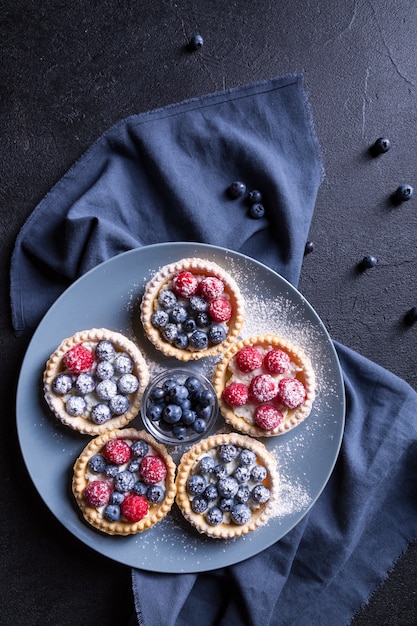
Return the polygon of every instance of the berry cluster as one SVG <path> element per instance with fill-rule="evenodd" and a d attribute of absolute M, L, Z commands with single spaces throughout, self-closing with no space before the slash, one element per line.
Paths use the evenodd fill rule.
<path fill-rule="evenodd" d="M 204 350 L 211 345 L 217 345 L 225 341 L 227 334 L 227 323 L 231 318 L 233 313 L 231 304 L 225 292 L 225 287 L 222 280 L 212 276 L 202 277 L 195 275 L 189 271 L 183 271 L 174 277 L 170 286 L 160 290 L 157 303 L 158 307 L 153 314 L 151 320 L 152 326 L 158 329 L 163 339 L 181 350 L 191 349 L 199 351 Z"/>
<path fill-rule="evenodd" d="M 149 506 L 161 502 L 165 495 L 164 481 L 167 474 L 167 470 L 164 460 L 152 451 L 144 440 L 139 439 L 131 443 L 123 439 L 111 439 L 104 446 L 101 452 L 91 457 L 88 463 L 89 471 L 94 475 L 94 479 L 90 481 L 84 491 L 83 496 L 85 502 L 88 506 L 96 508 L 103 507 L 103 517 L 112 523 L 123 519 L 131 523 L 139 521 L 148 514 Z"/>
<path fill-rule="evenodd" d="M 204 434 L 208 426 L 207 421 L 212 416 L 215 405 L 215 393 L 196 376 L 190 375 L 184 379 L 169 376 L 156 384 L 144 401 L 146 417 L 158 427 L 163 434 L 171 436 L 179 441 L 186 439 L 192 433 Z"/>
<path fill-rule="evenodd" d="M 260 505 L 265 504 L 271 497 L 270 491 L 264 483 L 268 474 L 266 469 L 259 461 L 256 455 L 252 450 L 238 447 L 229 443 L 220 446 L 215 450 L 215 454 L 206 455 L 201 458 L 194 472 L 189 477 L 187 481 L 187 491 L 190 499 L 193 512 L 204 515 L 208 524 L 214 526 L 230 519 L 230 523 L 241 525 L 248 523 L 251 518 L 253 509 L 258 509 Z"/>
<path fill-rule="evenodd" d="M 68 350 L 63 357 L 63 363 L 65 370 L 56 376 L 52 384 L 53 392 L 63 397 L 67 413 L 71 416 L 87 416 L 96 424 L 101 424 L 116 416 L 122 415 L 127 412 L 130 406 L 129 396 L 137 390 L 139 386 L 138 378 L 133 374 L 133 364 L 131 358 L 125 353 L 117 352 L 110 341 L 104 340 L 97 344 L 94 353 L 84 345 L 78 344 Z"/>
<path fill-rule="evenodd" d="M 223 391 L 222 398 L 230 407 L 240 407 L 249 403 L 254 407 L 253 418 L 255 425 L 264 430 L 272 430 L 280 424 L 284 417 L 283 409 L 294 409 L 303 404 L 306 397 L 306 391 L 303 383 L 290 373 L 291 359 L 285 351 L 280 349 L 271 349 L 263 353 L 255 346 L 246 346 L 237 352 L 233 360 L 236 370 L 244 375 L 244 380 L 234 380 L 227 385 Z"/>

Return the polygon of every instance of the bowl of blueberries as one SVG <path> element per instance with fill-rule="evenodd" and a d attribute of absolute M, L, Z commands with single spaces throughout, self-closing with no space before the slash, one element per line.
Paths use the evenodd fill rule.
<path fill-rule="evenodd" d="M 145 428 L 159 441 L 167 445 L 192 444 L 207 436 L 217 421 L 219 410 L 217 398 L 211 382 L 199 372 L 179 368 L 164 371 L 152 378 L 143 395 L 141 407 L 141 415 Z"/>

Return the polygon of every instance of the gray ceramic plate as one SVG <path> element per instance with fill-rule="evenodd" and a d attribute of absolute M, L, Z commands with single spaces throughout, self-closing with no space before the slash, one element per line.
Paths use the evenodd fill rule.
<path fill-rule="evenodd" d="M 337 356 L 327 332 L 318 316 L 301 294 L 279 275 L 252 259 L 228 250 L 208 245 L 188 243 L 169 243 L 145 247 L 122 254 L 98 266 L 75 282 L 51 307 L 34 334 L 22 365 L 17 394 L 17 422 L 19 441 L 28 471 L 41 497 L 52 512 L 68 530 L 92 549 L 120 563 L 156 572 L 175 573 L 207 571 L 239 562 L 260 552 L 284 536 L 302 519 L 320 495 L 333 469 L 340 448 L 344 427 L 345 405 L 343 380 Z M 111 537 L 94 530 L 81 518 L 70 491 L 73 463 L 89 439 L 55 422 L 48 411 L 41 394 L 41 378 L 46 361 L 62 340 L 80 330 L 96 327 L 104 327 L 124 333 L 135 340 L 143 351 L 152 372 L 178 364 L 158 353 L 143 336 L 138 313 L 138 306 L 145 283 L 160 266 L 192 255 L 217 262 L 232 274 L 239 283 L 247 302 L 247 319 L 242 335 L 247 336 L 265 332 L 280 334 L 301 346 L 311 357 L 318 381 L 318 392 L 311 415 L 299 426 L 282 436 L 263 440 L 279 461 L 282 480 L 281 499 L 268 525 L 237 540 L 230 541 L 212 540 L 199 535 L 184 521 L 175 506 L 166 519 L 142 535 L 127 537 Z M 185 366 L 209 376 L 216 361 L 204 361 Z M 141 430 L 142 424 L 139 416 L 131 425 Z"/>

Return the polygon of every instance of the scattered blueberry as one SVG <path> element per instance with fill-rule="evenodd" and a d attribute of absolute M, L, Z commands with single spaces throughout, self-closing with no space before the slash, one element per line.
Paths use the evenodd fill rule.
<path fill-rule="evenodd" d="M 195 50 L 201 49 L 204 43 L 203 37 L 199 34 L 195 34 L 191 39 L 189 45 L 190 49 Z"/>
<path fill-rule="evenodd" d="M 246 192 L 246 184 L 240 181 L 235 181 L 229 186 L 228 191 L 229 195 L 233 198 L 238 198 L 243 196 Z"/>
<path fill-rule="evenodd" d="M 370 269 L 376 266 L 377 264 L 377 260 L 374 256 L 370 255 L 366 255 L 359 264 L 361 269 Z"/>
<path fill-rule="evenodd" d="M 263 204 L 260 203 L 256 203 L 250 206 L 249 213 L 250 217 L 254 219 L 259 219 L 265 216 L 265 208 Z"/>
<path fill-rule="evenodd" d="M 309 242 L 306 242 L 304 253 L 306 255 L 312 253 L 314 250 L 314 243 L 311 241 L 307 241 Z"/>
<path fill-rule="evenodd" d="M 411 325 L 417 322 L 417 306 L 414 306 L 407 312 L 404 319 L 407 324 Z"/>
<path fill-rule="evenodd" d="M 395 198 L 397 202 L 401 202 L 410 200 L 413 196 L 414 192 L 414 190 L 412 186 L 408 184 L 401 184 L 397 189 L 395 193 Z"/>
<path fill-rule="evenodd" d="M 377 155 L 383 154 L 387 152 L 391 148 L 391 144 L 390 140 L 386 137 L 379 137 L 375 142 L 371 148 L 371 150 L 372 154 Z"/>
<path fill-rule="evenodd" d="M 251 190 L 248 194 L 247 199 L 250 204 L 254 204 L 261 203 L 262 201 L 262 195 L 260 191 L 255 189 L 256 190 Z"/>

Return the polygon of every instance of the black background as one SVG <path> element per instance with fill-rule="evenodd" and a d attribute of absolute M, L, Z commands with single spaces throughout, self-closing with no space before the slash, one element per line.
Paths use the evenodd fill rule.
<path fill-rule="evenodd" d="M 17 379 L 29 336 L 16 338 L 10 328 L 8 264 L 17 233 L 38 202 L 101 133 L 126 116 L 196 96 L 292 72 L 303 72 L 327 173 L 319 192 L 310 237 L 316 248 L 305 258 L 299 288 L 318 312 L 331 336 L 404 378 L 417 388 L 416 347 L 417 328 L 404 325 L 403 316 L 416 303 L 417 252 L 416 247 L 417 197 L 395 207 L 389 197 L 405 181 L 417 187 L 416 156 L 417 10 L 415 1 L 340 0 L 224 1 L 158 0 L 150 1 L 4 0 L 0 4 L 0 99 L 1 303 L 0 360 L 1 374 L 0 457 L 1 461 L 0 624 L 7 626 L 34 625 L 107 625 L 127 623 L 133 610 L 129 569 L 104 558 L 82 545 L 57 522 L 38 496 L 23 466 L 16 435 L 14 402 Z M 354 626 L 382 624 L 410 625 L 417 623 L 417 546 L 413 543 L 367 606 L 355 617 Z M 391 138 L 392 150 L 377 158 L 371 158 L 368 147 L 382 134 Z M 357 272 L 357 265 L 367 253 L 378 257 L 378 266 L 366 272 Z M 192 54 L 185 47 L 191 36 L 198 32 L 204 36 L 204 48 Z"/>

